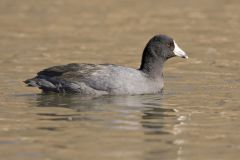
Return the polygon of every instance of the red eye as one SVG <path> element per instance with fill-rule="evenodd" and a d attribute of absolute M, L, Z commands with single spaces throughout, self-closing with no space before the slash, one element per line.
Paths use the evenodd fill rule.
<path fill-rule="evenodd" d="M 167 47 L 170 48 L 171 46 L 170 42 L 169 44 L 168 42 Z"/>

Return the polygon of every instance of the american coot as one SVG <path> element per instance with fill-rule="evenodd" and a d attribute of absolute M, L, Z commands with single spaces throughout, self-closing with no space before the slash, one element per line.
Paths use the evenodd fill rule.
<path fill-rule="evenodd" d="M 112 95 L 133 94 L 147 94 L 158 93 L 162 91 L 163 85 L 163 74 L 162 74 L 164 62 L 168 59 L 172 57 L 178 56 L 184 58 L 188 58 L 185 52 L 179 48 L 175 41 L 171 38 L 165 35 L 154 35 L 147 44 L 143 52 L 142 57 L 141 65 L 139 69 L 135 69 L 117 65 L 111 64 L 78 64 L 74 63 L 70 64 L 51 67 L 38 72 L 36 77 L 24 81 L 27 85 L 33 87 L 37 87 L 44 92 L 71 93 L 77 93 L 83 95 L 99 95 L 108 94 Z"/>

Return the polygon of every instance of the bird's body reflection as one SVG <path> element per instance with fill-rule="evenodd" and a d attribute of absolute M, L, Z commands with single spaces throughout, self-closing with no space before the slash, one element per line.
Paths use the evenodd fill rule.
<path fill-rule="evenodd" d="M 164 100 L 161 95 L 157 95 L 119 96 L 86 97 L 75 95 L 67 95 L 45 94 L 39 94 L 36 101 L 38 107 L 60 107 L 72 109 L 78 112 L 74 115 L 84 116 L 80 113 L 91 113 L 89 112 L 100 113 L 95 115 L 89 114 L 84 114 L 88 116 L 88 120 L 92 118 L 94 119 L 97 117 L 101 120 L 106 122 L 106 118 L 108 122 L 112 121 L 114 122 L 118 121 L 122 121 L 122 119 L 131 121 L 133 116 L 138 116 L 140 125 L 145 130 L 146 134 L 171 134 L 171 128 L 167 129 L 165 124 L 169 123 L 170 120 L 172 124 L 173 123 L 178 123 L 176 115 L 174 108 L 171 108 L 162 104 Z M 116 117 L 111 117 L 111 113 L 108 117 L 100 116 L 98 115 L 105 112 L 111 112 Z M 48 114 L 53 116 L 53 114 Z"/>
<path fill-rule="evenodd" d="M 140 140 L 147 144 L 153 144 L 158 143 L 172 146 L 172 149 L 163 154 L 162 152 L 163 148 L 156 148 L 152 149 L 146 153 L 146 158 L 154 156 L 161 157 L 165 157 L 164 154 L 170 154 L 176 157 L 180 147 L 178 145 L 174 144 L 176 140 L 176 134 L 175 132 L 176 128 L 181 130 L 181 123 L 178 119 L 179 115 L 173 107 L 164 102 L 164 97 L 161 95 L 149 95 L 127 96 L 112 96 L 90 97 L 84 97 L 76 95 L 67 95 L 45 94 L 39 94 L 35 102 L 37 107 L 59 107 L 68 108 L 75 112 L 74 114 L 66 113 L 61 114 L 57 113 L 56 114 L 50 113 L 43 113 L 39 114 L 44 120 L 63 121 L 76 121 L 87 122 L 88 125 L 96 126 L 100 126 L 103 128 L 117 130 L 125 130 L 126 133 L 131 131 L 143 133 L 145 136 Z"/>
<path fill-rule="evenodd" d="M 135 108 L 137 107 L 138 109 L 151 106 L 159 107 L 161 106 L 160 101 L 162 97 L 161 95 L 149 95 L 121 96 L 96 96 L 98 97 L 90 96 L 84 96 L 74 95 L 68 94 L 70 95 L 46 94 L 39 94 L 36 101 L 38 107 L 62 107 L 74 109 L 79 110 L 79 111 L 84 110 L 85 107 L 89 107 L 89 110 L 96 108 L 101 109 L 101 106 L 107 105 L 111 105 L 115 108 L 117 107 L 115 106 L 127 107 L 131 107 Z"/>

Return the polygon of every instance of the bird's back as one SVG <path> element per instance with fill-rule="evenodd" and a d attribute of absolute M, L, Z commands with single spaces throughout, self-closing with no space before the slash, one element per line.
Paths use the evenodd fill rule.
<path fill-rule="evenodd" d="M 24 82 L 30 86 L 37 87 L 43 90 L 43 92 L 73 93 L 79 93 L 83 95 L 108 94 L 136 94 L 155 93 L 161 90 L 163 85 L 161 81 L 155 81 L 148 79 L 147 75 L 142 72 L 138 70 L 121 66 L 106 64 L 97 65 L 93 64 L 78 64 L 75 63 L 71 64 L 51 67 L 39 72 L 36 77 L 27 80 Z"/>

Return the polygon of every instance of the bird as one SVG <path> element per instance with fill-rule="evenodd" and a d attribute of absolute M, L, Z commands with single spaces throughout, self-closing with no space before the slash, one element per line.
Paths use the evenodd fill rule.
<path fill-rule="evenodd" d="M 140 67 L 136 69 L 114 64 L 100 64 L 78 63 L 72 63 L 64 65 L 54 66 L 43 70 L 37 73 L 36 77 L 23 81 L 30 87 L 37 87 L 42 90 L 43 93 L 59 93 L 68 94 L 91 95 L 126 95 L 149 94 L 157 94 L 162 92 L 164 86 L 163 77 L 163 67 L 165 62 L 169 59 L 176 56 L 188 59 L 188 55 L 183 51 L 171 37 L 163 34 L 157 34 L 150 39 L 143 50 Z"/>

